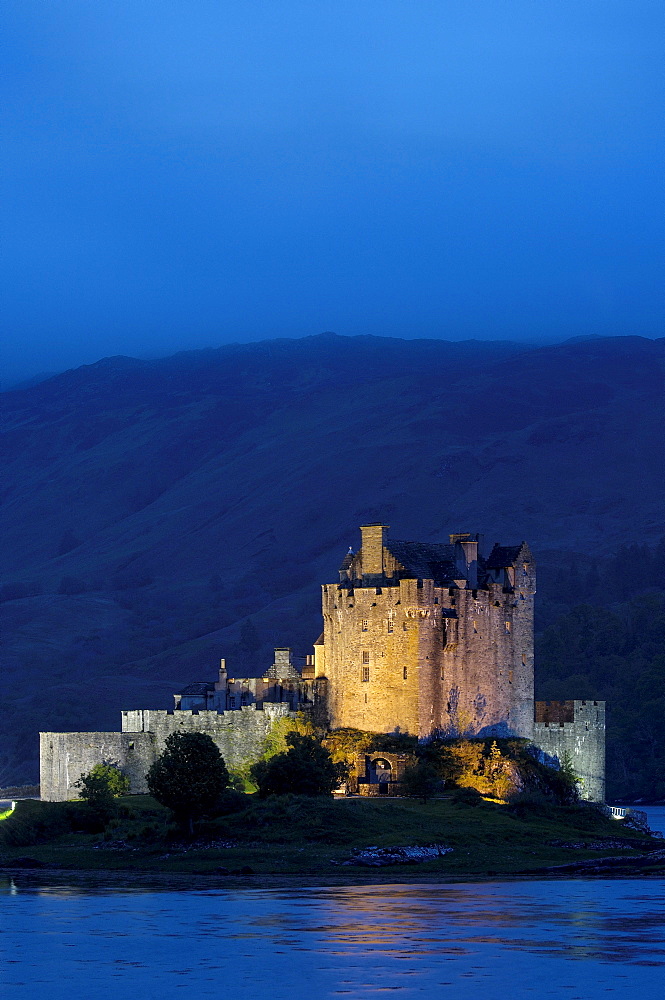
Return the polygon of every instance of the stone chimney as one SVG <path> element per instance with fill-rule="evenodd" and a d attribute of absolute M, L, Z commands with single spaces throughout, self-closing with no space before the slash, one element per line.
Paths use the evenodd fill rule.
<path fill-rule="evenodd" d="M 478 585 L 478 535 L 472 535 L 468 533 L 450 534 L 450 544 L 454 546 L 455 554 L 455 562 L 459 572 L 466 580 L 469 589 L 476 589 Z"/>
<path fill-rule="evenodd" d="M 384 571 L 383 549 L 387 538 L 388 526 L 379 524 L 361 526 L 362 546 L 362 568 L 363 576 L 382 576 Z"/>
<path fill-rule="evenodd" d="M 217 682 L 215 682 L 215 690 L 226 690 L 227 678 L 226 660 L 223 657 L 220 661 L 219 676 Z"/>

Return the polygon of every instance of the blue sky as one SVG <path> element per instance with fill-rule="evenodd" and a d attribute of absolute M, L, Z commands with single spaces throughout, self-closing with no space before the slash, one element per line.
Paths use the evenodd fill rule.
<path fill-rule="evenodd" d="M 279 0 L 140 0 L 5 0 L 0 15 L 4 70 L 1 76 L 4 373 L 7 380 L 96 360 L 108 354 L 154 355 L 235 341 L 333 331 L 409 337 L 557 339 L 586 334 L 663 335 L 663 70 L 665 11 L 661 4 L 639 0 Z"/>

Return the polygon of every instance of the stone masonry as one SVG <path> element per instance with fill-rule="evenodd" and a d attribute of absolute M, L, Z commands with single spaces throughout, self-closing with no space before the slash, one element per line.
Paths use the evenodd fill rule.
<path fill-rule="evenodd" d="M 562 764 L 568 761 L 580 780 L 583 798 L 592 801 L 605 802 L 605 702 L 575 700 L 559 702 L 536 702 L 535 710 L 534 742 L 547 755 Z"/>
<path fill-rule="evenodd" d="M 328 678 L 328 709 L 332 727 L 350 727 L 379 732 L 405 731 L 425 738 L 437 730 L 452 734 L 532 736 L 533 729 L 533 614 L 535 587 L 535 563 L 526 542 L 510 547 L 495 545 L 488 560 L 479 557 L 477 535 L 451 535 L 449 546 L 390 541 L 386 525 L 361 527 L 362 547 L 356 554 L 349 553 L 340 570 L 340 582 L 323 586 L 324 641 L 316 659 L 316 675 Z"/>
<path fill-rule="evenodd" d="M 276 720 L 291 714 L 287 704 L 272 704 L 258 710 L 253 706 L 225 713 L 146 710 L 127 711 L 122 713 L 122 733 L 40 733 L 40 769 L 41 799 L 49 801 L 61 801 L 78 798 L 79 794 L 76 782 L 95 765 L 102 762 L 116 764 L 130 777 L 132 794 L 147 794 L 146 774 L 150 766 L 163 750 L 166 738 L 173 732 L 205 732 L 214 739 L 229 769 L 238 768 L 260 759 L 265 749 L 267 738 Z"/>

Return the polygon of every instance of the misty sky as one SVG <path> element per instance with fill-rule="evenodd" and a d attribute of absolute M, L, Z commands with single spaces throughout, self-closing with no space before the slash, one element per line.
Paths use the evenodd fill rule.
<path fill-rule="evenodd" d="M 584 334 L 663 335 L 663 71 L 665 8 L 653 0 L 115 0 L 4 0 L 0 16 L 4 52 L 1 78 L 4 371 L 6 380 L 86 363 L 110 354 L 153 355 L 234 341 L 335 331 L 412 337 L 557 339 Z"/>

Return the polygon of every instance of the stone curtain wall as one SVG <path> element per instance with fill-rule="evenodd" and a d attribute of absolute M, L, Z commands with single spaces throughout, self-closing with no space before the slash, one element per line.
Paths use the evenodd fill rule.
<path fill-rule="evenodd" d="M 569 702 L 536 702 L 536 722 L 534 728 L 534 742 L 546 753 L 562 762 L 566 756 L 580 779 L 582 787 L 581 794 L 586 801 L 605 802 L 605 701 L 575 701 Z M 570 718 L 572 707 L 572 721 L 556 721 Z M 546 718 L 553 721 L 538 721 Z"/>
<path fill-rule="evenodd" d="M 130 794 L 144 794 L 148 792 L 145 777 L 150 766 L 163 750 L 166 738 L 173 732 L 205 732 L 213 738 L 229 768 L 241 767 L 259 760 L 265 750 L 267 738 L 276 720 L 291 715 L 286 704 L 265 705 L 263 711 L 250 706 L 238 711 L 219 713 L 208 711 L 201 712 L 137 710 L 122 713 L 122 733 L 40 733 L 40 778 L 42 799 L 48 801 L 63 801 L 79 797 L 79 790 L 75 786 L 82 773 L 88 773 L 94 765 L 104 762 L 117 764 L 131 779 Z"/>
<path fill-rule="evenodd" d="M 156 757 L 154 737 L 148 733 L 127 734 L 114 732 L 106 733 L 47 733 L 40 733 L 40 787 L 42 801 L 62 801 L 78 798 L 80 793 L 75 784 L 83 774 L 87 774 L 96 764 L 104 763 L 116 764 L 130 777 L 132 794 L 147 794 L 145 779 L 146 772 Z"/>
<path fill-rule="evenodd" d="M 268 735 L 277 719 L 292 715 L 288 703 L 264 704 L 263 709 L 257 709 L 254 705 L 246 706 L 238 710 L 224 712 L 204 711 L 195 712 L 183 711 L 169 712 L 162 710 L 137 710 L 122 713 L 122 733 L 150 733 L 155 737 L 158 755 L 162 751 L 166 738 L 174 732 L 202 732 L 210 735 L 217 745 L 228 767 L 233 768 L 240 767 L 258 760 L 264 752 Z"/>

